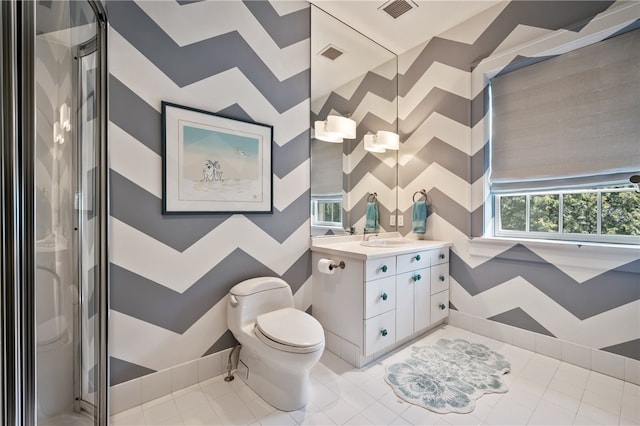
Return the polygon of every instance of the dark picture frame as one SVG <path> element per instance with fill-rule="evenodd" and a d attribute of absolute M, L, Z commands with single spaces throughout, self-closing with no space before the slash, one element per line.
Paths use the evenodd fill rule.
<path fill-rule="evenodd" d="M 273 213 L 272 148 L 273 138 L 273 126 L 250 121 L 241 120 L 198 109 L 162 101 L 162 183 L 163 191 L 162 214 L 241 213 Z"/>

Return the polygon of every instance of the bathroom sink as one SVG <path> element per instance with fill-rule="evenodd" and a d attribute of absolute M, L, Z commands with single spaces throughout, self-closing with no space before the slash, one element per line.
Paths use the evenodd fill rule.
<path fill-rule="evenodd" d="M 413 245 L 414 243 L 410 241 L 398 239 L 375 239 L 377 240 L 364 241 L 360 243 L 360 245 L 370 247 L 390 248 L 397 247 L 404 247 Z"/>

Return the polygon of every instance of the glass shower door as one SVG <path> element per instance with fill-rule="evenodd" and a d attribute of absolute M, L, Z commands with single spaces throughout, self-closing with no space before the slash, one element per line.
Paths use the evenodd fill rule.
<path fill-rule="evenodd" d="M 82 408 L 86 410 L 96 405 L 95 396 L 97 380 L 96 374 L 98 358 L 96 337 L 99 333 L 96 314 L 100 308 L 96 305 L 96 284 L 99 280 L 97 266 L 99 262 L 96 238 L 99 232 L 95 201 L 98 191 L 96 177 L 98 161 L 96 148 L 98 139 L 96 92 L 97 82 L 97 57 L 95 39 L 79 48 L 78 61 L 78 123 L 79 127 L 77 149 L 77 191 L 74 198 L 74 205 L 77 215 L 76 258 L 78 263 L 79 319 L 79 362 L 81 371 L 78 392 Z"/>
<path fill-rule="evenodd" d="M 36 358 L 37 420 L 39 426 L 82 425 L 106 425 L 108 381 L 106 377 L 106 218 L 106 198 L 105 97 L 104 24 L 101 4 L 91 1 L 59 1 L 55 2 L 36 2 L 36 16 L 35 101 L 37 110 L 35 230 L 36 234 L 36 332 L 38 349 Z"/>
<path fill-rule="evenodd" d="M 108 303 L 107 207 L 106 106 L 106 14 L 102 0 L 19 1 L 3 0 L 0 4 L 0 136 L 0 248 L 0 359 L 5 367 L 0 376 L 0 424 L 48 425 L 108 425 L 107 325 Z"/>

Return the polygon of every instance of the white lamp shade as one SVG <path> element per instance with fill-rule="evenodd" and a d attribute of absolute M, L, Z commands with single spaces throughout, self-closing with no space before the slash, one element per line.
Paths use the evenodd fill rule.
<path fill-rule="evenodd" d="M 60 124 L 61 128 L 68 132 L 71 128 L 70 121 L 70 107 L 65 103 L 63 103 L 60 108 Z"/>
<path fill-rule="evenodd" d="M 399 150 L 399 135 L 393 132 L 387 131 L 377 131 L 377 144 L 382 146 L 387 149 L 392 150 Z"/>
<path fill-rule="evenodd" d="M 385 152 L 386 148 L 377 143 L 377 136 L 373 134 L 366 134 L 364 137 L 364 148 L 365 150 L 370 152 L 381 153 Z"/>
<path fill-rule="evenodd" d="M 328 115 L 326 122 L 326 131 L 331 134 L 331 133 L 335 133 L 346 139 L 356 139 L 356 123 L 354 120 L 344 117 L 333 115 Z"/>
<path fill-rule="evenodd" d="M 329 133 L 325 130 L 326 125 L 325 121 L 316 121 L 314 124 L 314 138 L 322 141 L 334 143 L 343 143 L 343 138 L 338 135 L 334 133 Z"/>

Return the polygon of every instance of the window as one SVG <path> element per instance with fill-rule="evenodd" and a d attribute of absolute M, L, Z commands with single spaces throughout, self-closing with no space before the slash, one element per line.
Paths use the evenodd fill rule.
<path fill-rule="evenodd" d="M 633 30 L 546 60 L 525 60 L 526 66 L 514 64 L 492 78 L 488 89 L 490 100 L 490 141 L 491 151 L 489 184 L 493 201 L 494 235 L 533 238 L 565 239 L 577 241 L 640 243 L 640 196 L 629 183 L 629 177 L 640 172 L 640 30 Z"/>
<path fill-rule="evenodd" d="M 342 194 L 331 194 L 329 195 L 312 195 L 311 200 L 311 226 L 332 227 L 338 227 L 342 228 Z"/>
<path fill-rule="evenodd" d="M 634 187 L 629 185 L 574 190 L 520 193 L 508 194 L 496 194 L 494 198 L 496 215 L 495 236 L 555 239 L 627 243 L 634 244 L 640 243 L 640 195 L 636 192 Z"/>

